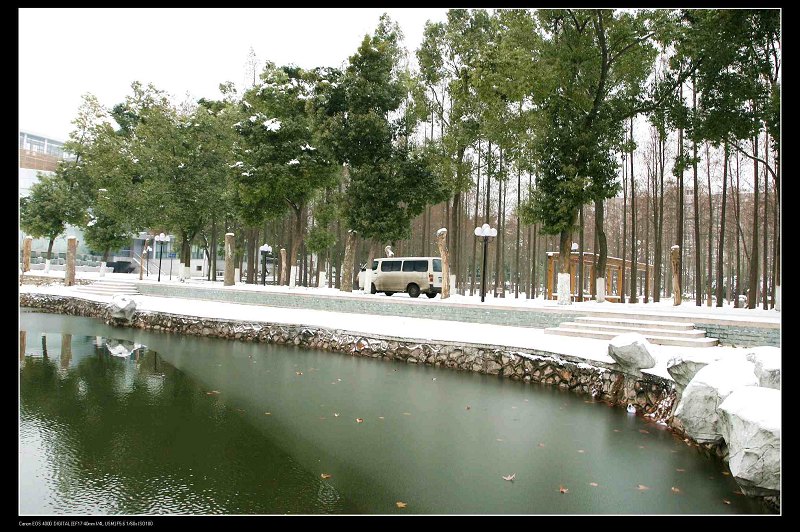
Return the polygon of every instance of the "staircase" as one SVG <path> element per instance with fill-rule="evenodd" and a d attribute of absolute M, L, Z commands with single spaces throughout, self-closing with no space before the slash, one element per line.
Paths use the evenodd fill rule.
<path fill-rule="evenodd" d="M 660 345 L 694 347 L 712 347 L 718 345 L 719 339 L 706 337 L 706 331 L 696 329 L 693 323 L 656 320 L 640 320 L 621 317 L 611 318 L 587 317 L 577 317 L 575 321 L 562 323 L 557 327 L 546 328 L 544 332 L 548 334 L 609 340 L 621 334 L 632 332 L 641 334 L 651 343 Z"/>
<path fill-rule="evenodd" d="M 77 287 L 77 291 L 99 295 L 112 296 L 117 294 L 130 295 L 138 295 L 140 294 L 134 282 L 121 280 L 107 280 L 99 280 L 89 285 L 82 285 Z"/>

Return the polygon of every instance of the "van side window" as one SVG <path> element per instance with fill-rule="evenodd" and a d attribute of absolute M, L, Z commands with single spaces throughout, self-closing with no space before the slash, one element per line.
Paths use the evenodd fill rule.
<path fill-rule="evenodd" d="M 378 262 L 377 260 L 373 260 L 372 267 L 372 271 L 377 270 L 378 266 Z"/>
<path fill-rule="evenodd" d="M 441 259 L 433 259 L 433 271 L 436 272 L 442 272 L 442 264 Z"/>
<path fill-rule="evenodd" d="M 403 263 L 402 271 L 407 272 L 427 272 L 427 261 L 423 260 L 405 260 Z"/>
<path fill-rule="evenodd" d="M 396 260 L 383 260 L 381 264 L 381 271 L 388 272 L 401 271 L 402 261 Z"/>

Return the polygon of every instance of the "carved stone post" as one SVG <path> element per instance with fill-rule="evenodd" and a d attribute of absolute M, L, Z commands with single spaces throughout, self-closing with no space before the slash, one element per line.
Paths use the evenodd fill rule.
<path fill-rule="evenodd" d="M 441 298 L 444 299 L 448 298 L 450 294 L 450 287 L 449 264 L 448 250 L 446 241 L 447 235 L 447 228 L 442 228 L 437 231 L 437 244 L 442 261 L 442 277 Z"/>
<path fill-rule="evenodd" d="M 281 264 L 280 285 L 282 286 L 287 284 L 288 275 L 289 273 L 287 270 L 287 252 L 285 248 L 281 248 L 280 251 L 281 260 Z"/>
<path fill-rule="evenodd" d="M 671 248 L 671 261 L 673 276 L 672 280 L 674 300 L 673 305 L 676 306 L 681 304 L 680 267 L 680 245 L 673 245 Z"/>
<path fill-rule="evenodd" d="M 32 242 L 32 236 L 26 236 L 23 241 L 23 246 L 22 269 L 23 273 L 29 271 L 30 271 L 30 262 Z"/>
<path fill-rule="evenodd" d="M 67 238 L 67 249 L 64 286 L 73 286 L 75 283 L 75 278 L 76 274 L 75 270 L 77 243 L 77 239 L 74 235 Z"/>
<path fill-rule="evenodd" d="M 225 238 L 225 263 L 224 286 L 232 286 L 235 284 L 234 273 L 235 265 L 234 263 L 235 259 L 234 255 L 235 247 L 235 237 L 234 233 L 226 233 Z"/>

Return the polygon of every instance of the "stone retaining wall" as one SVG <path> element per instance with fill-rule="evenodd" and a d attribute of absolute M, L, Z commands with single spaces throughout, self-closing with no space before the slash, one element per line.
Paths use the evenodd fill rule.
<path fill-rule="evenodd" d="M 523 350 L 479 344 L 459 344 L 452 342 L 421 342 L 417 340 L 379 335 L 370 335 L 317 327 L 207 318 L 143 311 L 136 311 L 130 323 L 119 323 L 109 317 L 106 304 L 68 296 L 37 294 L 20 294 L 20 305 L 64 314 L 100 318 L 113 325 L 122 325 L 163 332 L 257 342 L 292 345 L 365 357 L 380 358 L 501 376 L 517 380 L 550 384 L 592 396 L 596 399 L 619 405 L 635 404 L 638 410 L 656 419 L 667 421 L 677 394 L 671 380 L 646 374 L 638 378 L 616 371 L 615 364 L 587 363 L 579 358 L 537 350 Z"/>
<path fill-rule="evenodd" d="M 428 304 L 424 301 L 373 299 L 316 295 L 298 292 L 292 293 L 210 288 L 200 286 L 150 283 L 136 283 L 137 288 L 141 294 L 160 297 L 176 297 L 245 304 L 254 304 L 284 308 L 296 308 L 362 314 L 396 316 L 536 328 L 556 327 L 563 322 L 574 321 L 577 317 L 592 316 L 591 312 L 571 311 L 561 309 L 538 309 L 514 307 L 483 306 L 479 307 L 449 304 Z M 780 347 L 780 328 L 756 327 L 743 321 L 742 326 L 728 323 L 722 324 L 708 323 L 699 317 L 692 320 L 699 329 L 707 330 L 707 336 L 719 338 L 722 345 L 732 345 L 748 347 L 763 345 Z M 649 319 L 644 315 L 639 319 Z"/>
<path fill-rule="evenodd" d="M 21 275 L 19 279 L 21 284 L 40 286 L 57 284 L 64 285 L 64 277 L 54 277 L 37 275 L 33 275 L 27 272 L 23 275 Z M 75 278 L 75 285 L 88 285 L 93 284 L 96 280 L 88 279 L 83 279 Z"/>

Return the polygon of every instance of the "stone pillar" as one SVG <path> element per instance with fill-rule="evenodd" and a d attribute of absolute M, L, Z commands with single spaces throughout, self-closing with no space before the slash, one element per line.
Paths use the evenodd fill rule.
<path fill-rule="evenodd" d="M 287 268 L 287 253 L 285 248 L 281 248 L 280 251 L 281 261 L 281 265 L 280 286 L 287 285 L 287 279 L 288 275 Z"/>
<path fill-rule="evenodd" d="M 563 273 L 559 272 L 557 276 L 558 281 L 557 290 L 557 297 L 559 305 L 571 305 L 570 282 L 570 277 L 571 277 L 569 273 Z"/>
<path fill-rule="evenodd" d="M 26 236 L 23 241 L 23 246 L 22 269 L 23 273 L 29 271 L 30 271 L 30 262 L 32 242 L 32 236 Z"/>
<path fill-rule="evenodd" d="M 596 301 L 599 303 L 605 302 L 605 297 L 606 291 L 605 293 L 606 282 L 605 278 L 601 277 L 597 277 L 595 280 L 595 293 Z"/>
<path fill-rule="evenodd" d="M 447 244 L 446 245 L 447 232 L 447 228 L 442 228 L 437 231 L 437 244 L 442 262 L 442 276 L 441 299 L 449 298 L 450 292 L 449 258 Z"/>
<path fill-rule="evenodd" d="M 289 281 L 288 285 L 292 288 L 296 286 L 297 268 L 297 266 L 292 266 L 288 269 L 290 270 L 289 277 Z"/>
<path fill-rule="evenodd" d="M 143 275 L 147 265 L 147 256 L 148 238 L 145 238 L 143 245 L 141 259 L 140 267 L 139 280 L 143 280 Z"/>
<path fill-rule="evenodd" d="M 226 233 L 225 238 L 225 265 L 224 286 L 231 286 L 235 284 L 234 273 L 235 265 L 234 263 L 235 237 L 234 233 Z"/>
<path fill-rule="evenodd" d="M 67 250 L 64 286 L 73 286 L 75 283 L 75 278 L 76 274 L 75 269 L 77 245 L 77 239 L 74 235 L 67 238 Z"/>
<path fill-rule="evenodd" d="M 674 301 L 673 305 L 676 306 L 681 304 L 680 267 L 680 245 L 673 245 L 671 248 L 671 261 L 673 276 L 672 280 Z"/>

